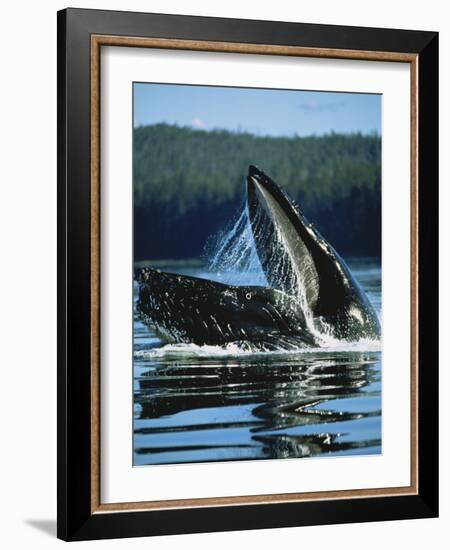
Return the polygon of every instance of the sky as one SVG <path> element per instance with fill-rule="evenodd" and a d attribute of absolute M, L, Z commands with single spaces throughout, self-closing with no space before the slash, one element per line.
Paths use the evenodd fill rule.
<path fill-rule="evenodd" d="M 346 133 L 359 132 L 365 134 L 374 133 L 381 134 L 381 94 L 366 94 L 260 89 L 168 84 L 134 83 L 134 126 L 164 123 L 190 127 L 201 130 L 225 129 L 233 131 L 246 131 L 257 135 L 292 136 L 322 135 L 328 133 Z"/>

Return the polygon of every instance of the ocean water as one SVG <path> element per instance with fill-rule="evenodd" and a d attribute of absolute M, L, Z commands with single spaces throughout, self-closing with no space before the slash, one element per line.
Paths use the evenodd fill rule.
<path fill-rule="evenodd" d="M 382 451 L 381 430 L 381 344 L 377 341 L 363 341 L 355 343 L 335 342 L 320 348 L 290 352 L 272 352 L 260 353 L 244 352 L 231 345 L 224 348 L 189 344 L 165 344 L 135 316 L 134 323 L 134 417 L 133 460 L 134 466 L 199 462 L 377 454 Z M 381 317 L 381 268 L 378 258 L 350 258 L 347 263 Z M 230 271 L 221 274 L 203 269 L 180 269 L 158 266 L 162 270 L 229 282 L 245 284 L 245 275 Z"/>

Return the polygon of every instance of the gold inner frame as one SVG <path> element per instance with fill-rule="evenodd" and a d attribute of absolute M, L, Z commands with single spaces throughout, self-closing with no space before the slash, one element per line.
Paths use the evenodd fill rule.
<path fill-rule="evenodd" d="M 418 495 L 418 202 L 418 56 L 414 54 L 376 51 L 348 50 L 272 45 L 117 36 L 111 35 L 91 35 L 91 60 L 90 73 L 91 79 L 90 102 L 91 127 L 90 132 L 91 224 L 91 448 L 91 513 L 166 509 L 258 504 L 372 497 Z M 411 191 L 410 195 L 411 253 L 411 383 L 410 486 L 404 487 L 374 488 L 348 490 L 219 497 L 112 503 L 101 503 L 100 496 L 100 332 L 100 195 L 101 191 L 100 172 L 100 52 L 102 46 L 115 46 L 234 53 L 363 60 L 398 62 L 410 64 L 411 132 Z"/>

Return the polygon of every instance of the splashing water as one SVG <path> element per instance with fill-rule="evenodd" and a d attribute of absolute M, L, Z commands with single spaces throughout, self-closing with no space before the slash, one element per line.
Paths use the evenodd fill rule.
<path fill-rule="evenodd" d="M 244 285 L 267 286 L 267 280 L 261 266 L 254 244 L 253 236 L 246 204 L 244 204 L 242 208 L 239 216 L 230 229 L 223 232 L 216 236 L 207 254 L 209 256 L 208 267 L 209 271 L 216 273 L 223 279 L 231 284 L 240 285 Z"/>
<path fill-rule="evenodd" d="M 337 347 L 341 342 L 331 335 L 331 328 L 321 321 L 315 320 L 306 300 L 305 285 L 305 277 L 312 275 L 306 269 L 306 274 L 296 270 L 293 272 L 291 266 L 295 263 L 291 260 L 286 261 L 286 257 L 291 254 L 290 248 L 279 228 L 275 226 L 275 234 L 269 238 L 267 227 L 258 215 L 252 230 L 247 204 L 245 202 L 237 219 L 230 228 L 216 236 L 212 243 L 210 241 L 206 254 L 209 258 L 208 265 L 209 272 L 217 273 L 219 278 L 230 284 L 243 285 L 269 286 L 258 256 L 254 240 L 268 241 L 273 240 L 277 243 L 273 253 L 273 261 L 277 266 L 277 274 L 279 285 L 274 285 L 288 290 L 289 295 L 296 297 L 303 312 L 308 329 L 315 337 L 321 347 Z"/>
<path fill-rule="evenodd" d="M 336 349 L 356 342 L 352 340 L 339 339 L 335 336 L 334 327 L 328 324 L 324 319 L 314 316 L 310 303 L 315 301 L 319 292 L 317 270 L 308 250 L 300 251 L 304 245 L 297 235 L 289 231 L 289 227 L 282 227 L 277 223 L 267 223 L 267 213 L 258 208 L 251 222 L 247 201 L 245 200 L 235 221 L 228 229 L 216 235 L 205 249 L 205 257 L 209 271 L 215 275 L 215 279 L 231 285 L 242 286 L 248 285 L 269 287 L 280 290 L 287 296 L 296 300 L 303 314 L 308 332 L 313 335 L 317 346 L 326 349 Z M 361 338 L 359 341 L 364 347 L 379 346 L 379 339 L 369 340 Z M 265 259 L 259 257 L 258 251 L 264 250 L 267 255 Z"/>

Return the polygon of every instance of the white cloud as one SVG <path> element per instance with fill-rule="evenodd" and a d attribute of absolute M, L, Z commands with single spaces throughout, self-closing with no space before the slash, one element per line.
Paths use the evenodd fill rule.
<path fill-rule="evenodd" d="M 319 102 L 314 100 L 310 100 L 297 105 L 297 108 L 305 112 L 335 112 L 339 110 L 345 106 L 344 101 L 324 102 Z"/>
<path fill-rule="evenodd" d="M 206 126 L 205 122 L 200 118 L 196 118 L 192 119 L 191 123 L 194 128 L 205 128 Z"/>

